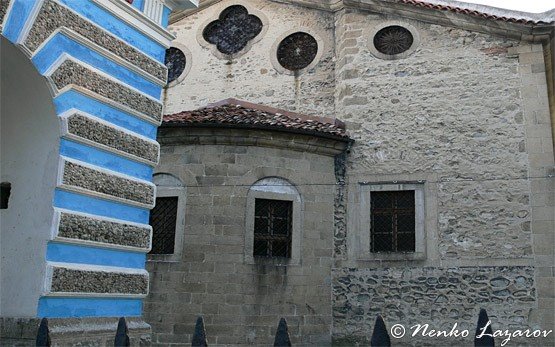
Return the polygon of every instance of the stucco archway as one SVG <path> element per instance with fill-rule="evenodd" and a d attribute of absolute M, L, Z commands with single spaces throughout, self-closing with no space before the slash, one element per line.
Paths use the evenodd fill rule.
<path fill-rule="evenodd" d="M 53 213 L 52 201 L 56 182 L 59 139 L 59 126 L 47 81 L 40 75 L 28 57 L 3 36 L 1 42 L 1 99 L 0 126 L 1 130 L 0 181 L 9 183 L 11 187 L 7 208 L 0 210 L 1 226 L 0 250 L 1 266 L 0 309 L 2 316 L 35 317 L 37 312 L 37 304 L 44 285 L 46 243 L 50 238 Z"/>

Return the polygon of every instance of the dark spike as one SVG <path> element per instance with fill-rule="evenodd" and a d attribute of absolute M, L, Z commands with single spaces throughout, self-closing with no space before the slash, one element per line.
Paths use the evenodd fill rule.
<path fill-rule="evenodd" d="M 118 323 L 114 344 L 115 347 L 129 347 L 130 345 L 130 340 L 128 334 L 129 333 L 128 328 L 126 321 L 124 317 L 120 317 Z"/>
<path fill-rule="evenodd" d="M 192 340 L 192 347 L 206 347 L 208 346 L 206 337 L 206 333 L 204 325 L 204 322 L 202 317 L 198 317 L 197 319 L 193 337 Z"/>
<path fill-rule="evenodd" d="M 49 332 L 48 319 L 46 318 L 42 318 L 38 329 L 36 341 L 36 346 L 39 347 L 49 347 L 51 346 L 51 342 Z"/>
<path fill-rule="evenodd" d="M 494 347 L 495 345 L 493 335 L 493 331 L 491 327 L 490 322 L 486 310 L 482 308 L 479 314 L 474 343 L 475 347 Z M 487 324 L 486 332 L 482 335 L 482 331 Z M 481 334 L 482 336 L 479 338 L 478 338 Z"/>
<path fill-rule="evenodd" d="M 285 319 L 286 318 L 281 318 L 278 327 L 277 331 L 275 336 L 274 347 L 290 347 L 292 346 L 289 335 L 287 323 Z"/>
<path fill-rule="evenodd" d="M 379 314 L 376 319 L 370 343 L 371 347 L 390 347 L 391 345 L 390 337 L 387 330 L 385 323 L 382 317 Z"/>

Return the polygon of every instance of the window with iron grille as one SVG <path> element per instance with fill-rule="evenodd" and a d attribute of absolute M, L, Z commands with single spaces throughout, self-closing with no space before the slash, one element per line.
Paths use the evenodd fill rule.
<path fill-rule="evenodd" d="M 374 191 L 371 195 L 371 252 L 415 252 L 415 191 Z"/>
<path fill-rule="evenodd" d="M 261 199 L 255 199 L 255 210 L 253 255 L 263 257 L 278 257 L 291 258 L 292 230 L 292 201 Z"/>
<path fill-rule="evenodd" d="M 174 250 L 176 233 L 176 227 L 178 204 L 178 197 L 158 197 L 156 200 L 156 205 L 151 211 L 149 224 L 153 227 L 152 249 L 149 254 L 173 254 Z"/>

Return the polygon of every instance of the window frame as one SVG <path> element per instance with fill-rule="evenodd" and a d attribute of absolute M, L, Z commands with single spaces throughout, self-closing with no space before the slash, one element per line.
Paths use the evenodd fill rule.
<path fill-rule="evenodd" d="M 153 254 L 147 253 L 147 261 L 174 262 L 179 262 L 181 259 L 183 247 L 185 220 L 185 211 L 186 195 L 185 188 L 181 186 L 157 186 L 156 199 L 160 197 L 178 197 L 177 210 L 175 234 L 174 254 Z M 153 241 L 153 234 L 151 237 L 152 241 Z M 153 229 L 151 233 L 155 233 Z"/>
<path fill-rule="evenodd" d="M 421 183 L 407 182 L 405 183 L 362 183 L 359 190 L 360 218 L 359 249 L 358 256 L 359 260 L 422 260 L 426 258 L 426 235 L 425 231 L 426 217 L 425 194 L 425 184 Z M 385 191 L 414 191 L 415 199 L 415 252 L 371 252 L 371 196 L 372 192 L 382 192 Z"/>
<path fill-rule="evenodd" d="M 287 265 L 300 265 L 301 261 L 302 219 L 302 203 L 300 195 L 294 186 L 285 180 L 280 178 L 266 178 L 259 181 L 252 186 L 247 195 L 247 199 L 245 225 L 245 240 L 244 255 L 245 263 L 250 264 Z M 291 258 L 279 257 L 259 257 L 253 255 L 254 243 L 255 203 L 255 199 L 262 199 L 292 201 L 291 240 Z M 264 186 L 265 182 L 279 182 L 282 186 L 276 185 L 268 186 Z"/>
<path fill-rule="evenodd" d="M 267 243 L 270 243 L 279 239 L 279 241 L 285 241 L 287 244 L 287 256 L 278 256 L 273 254 L 268 256 L 259 255 L 255 255 L 253 250 L 253 257 L 278 258 L 291 258 L 292 248 L 292 238 L 293 232 L 292 228 L 293 222 L 293 206 L 292 201 L 286 200 L 264 199 L 259 198 L 255 198 L 255 216 L 254 214 L 255 222 L 254 234 L 253 238 L 256 243 L 257 237 L 259 241 L 263 241 Z M 283 235 L 277 234 L 274 231 L 270 226 L 271 223 L 268 223 L 268 231 L 271 233 L 256 233 L 256 219 L 260 217 L 256 213 L 256 207 L 257 201 L 267 201 L 283 203 L 286 202 L 288 211 L 286 219 L 287 221 L 287 234 Z M 269 213 L 268 217 L 271 217 L 268 219 L 282 218 L 284 217 L 276 217 L 275 214 Z"/>

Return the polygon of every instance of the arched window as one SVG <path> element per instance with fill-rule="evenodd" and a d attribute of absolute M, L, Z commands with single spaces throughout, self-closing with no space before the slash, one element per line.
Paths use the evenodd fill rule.
<path fill-rule="evenodd" d="M 301 245 L 301 239 L 302 199 L 297 189 L 285 179 L 276 177 L 269 177 L 260 180 L 250 187 L 247 197 L 246 220 L 245 258 L 248 263 L 265 262 L 294 265 L 300 263 Z"/>

